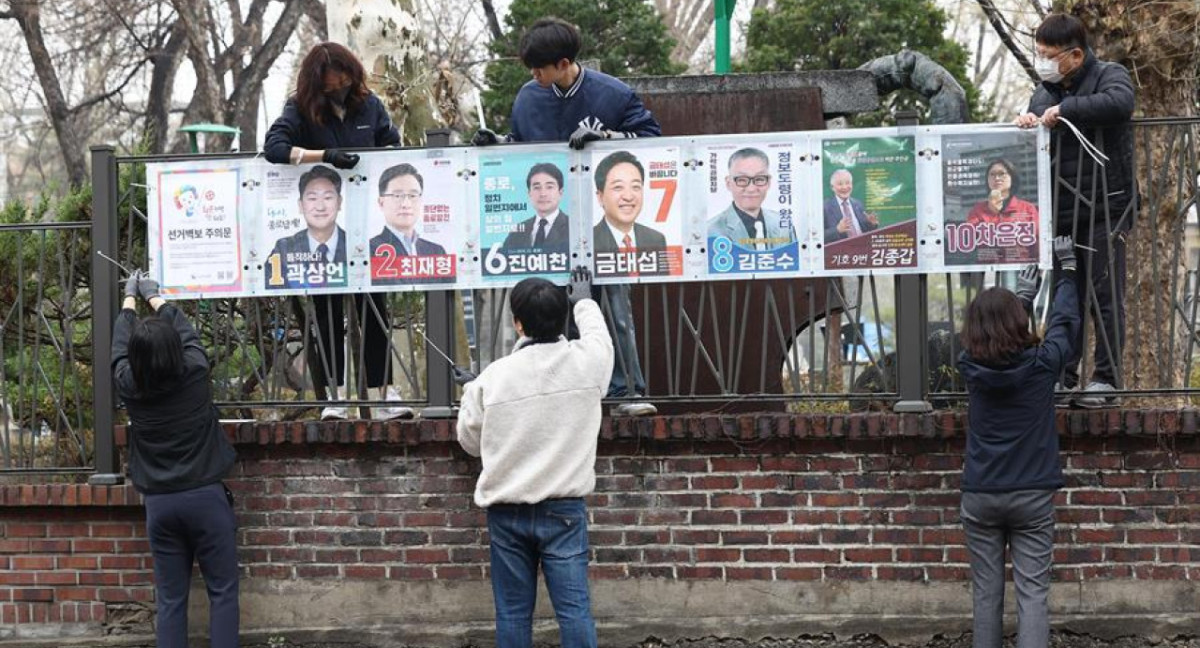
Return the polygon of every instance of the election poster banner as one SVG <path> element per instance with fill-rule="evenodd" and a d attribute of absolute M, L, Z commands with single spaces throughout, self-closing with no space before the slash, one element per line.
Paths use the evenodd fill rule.
<path fill-rule="evenodd" d="M 917 268 L 916 239 L 916 172 L 914 138 L 909 136 L 831 138 L 822 140 L 822 223 L 824 234 L 824 266 L 827 271 Z"/>
<path fill-rule="evenodd" d="M 949 267 L 988 264 L 1027 264 L 1039 261 L 1038 236 L 1040 228 L 1037 134 L 1033 130 L 991 133 L 949 134 L 942 135 L 942 200 L 944 223 L 943 251 L 945 265 Z"/>
<path fill-rule="evenodd" d="M 765 140 L 760 142 L 725 143 L 706 146 L 698 150 L 705 178 L 706 198 L 701 226 L 707 242 L 707 269 L 709 274 L 737 277 L 759 274 L 794 273 L 800 269 L 800 258 L 795 226 L 796 208 L 794 203 L 795 145 L 790 141 Z"/>
<path fill-rule="evenodd" d="M 211 166 L 186 166 L 150 165 L 147 169 L 149 184 L 157 195 L 150 201 L 149 238 L 154 242 L 151 269 L 159 281 L 163 295 L 206 293 L 235 293 L 243 290 L 240 232 L 238 219 L 240 189 L 243 177 L 240 161 L 230 160 Z"/>
<path fill-rule="evenodd" d="M 488 154 L 479 156 L 479 245 L 483 257 L 482 272 L 485 282 L 516 280 L 529 276 L 539 276 L 547 278 L 564 277 L 570 271 L 571 217 L 565 210 L 569 204 L 570 158 L 565 150 L 558 150 L 512 155 Z"/>
<path fill-rule="evenodd" d="M 331 166 L 319 164 L 294 167 L 275 165 L 268 167 L 264 174 L 262 206 L 265 214 L 258 221 L 256 249 L 269 251 L 258 256 L 263 259 L 263 285 L 266 292 L 347 288 L 348 284 L 347 246 L 349 242 L 344 226 L 345 193 L 348 187 L 341 174 Z"/>
<path fill-rule="evenodd" d="M 589 202 L 594 274 L 597 279 L 630 278 L 653 281 L 682 276 L 685 216 L 680 179 L 683 163 L 680 146 L 631 146 L 625 149 L 614 150 L 610 147 L 596 147 L 590 151 L 590 178 L 595 197 Z"/>
<path fill-rule="evenodd" d="M 456 280 L 460 231 L 466 219 L 464 183 L 460 181 L 452 158 L 441 156 L 441 150 L 398 152 L 368 157 L 366 189 L 371 197 L 366 201 L 368 246 L 370 265 L 369 283 L 373 286 L 414 286 L 451 284 Z"/>

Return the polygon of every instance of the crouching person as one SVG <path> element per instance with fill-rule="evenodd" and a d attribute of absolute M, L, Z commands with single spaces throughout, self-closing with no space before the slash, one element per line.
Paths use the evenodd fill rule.
<path fill-rule="evenodd" d="M 465 386 L 457 426 L 458 441 L 469 454 L 482 457 L 482 469 L 474 495 L 475 504 L 486 509 L 491 543 L 491 572 L 496 614 L 496 643 L 498 648 L 527 648 L 532 645 L 532 624 L 539 566 L 543 572 L 559 626 L 562 648 L 594 648 L 598 642 L 589 598 L 587 514 L 584 498 L 594 490 L 597 441 L 601 420 L 601 400 L 606 393 L 614 361 L 613 345 L 599 307 L 590 297 L 590 272 L 581 266 L 574 271 L 567 294 L 542 278 L 523 279 L 511 292 L 510 306 L 519 340 L 512 354 L 492 363 L 477 378 L 458 370 L 455 375 Z M 563 335 L 570 302 L 581 338 L 569 341 Z"/>

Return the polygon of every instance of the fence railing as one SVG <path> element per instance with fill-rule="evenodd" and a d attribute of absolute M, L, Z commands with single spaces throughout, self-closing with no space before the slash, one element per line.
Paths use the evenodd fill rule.
<path fill-rule="evenodd" d="M 618 344 L 618 370 L 630 386 L 636 382 L 632 367 L 641 366 L 647 399 L 664 412 L 913 410 L 960 405 L 966 394 L 953 365 L 960 348 L 955 337 L 968 302 L 985 285 L 1012 284 L 1012 276 L 975 274 L 883 276 L 636 285 L 626 293 L 613 285 L 600 290 L 600 303 L 615 334 L 614 310 L 628 297 L 636 334 L 636 350 Z M 120 472 L 112 430 L 121 417 L 112 389 L 109 345 L 120 291 L 121 269 L 146 266 L 146 197 L 143 164 L 165 157 L 118 157 L 110 147 L 93 148 L 93 221 L 0 224 L 0 254 L 14 266 L 18 279 L 0 286 L 0 472 L 92 471 L 96 481 L 115 480 Z M 457 392 L 442 353 L 477 370 L 507 353 L 515 339 L 505 290 L 388 293 L 376 299 L 308 296 L 198 300 L 180 305 L 195 324 L 212 359 L 214 395 L 225 417 L 261 420 L 315 419 L 330 402 L 339 354 L 344 356 L 345 401 L 351 417 L 368 416 L 382 407 L 404 405 L 427 417 L 451 415 Z M 1196 223 L 1198 119 L 1142 120 L 1135 123 L 1137 153 L 1129 169 L 1145 168 L 1136 225 L 1126 235 L 1112 223 L 1135 212 L 1109 197 L 1104 171 L 1087 157 L 1070 177 L 1054 174 L 1056 205 L 1068 199 L 1073 209 L 1059 209 L 1058 219 L 1069 218 L 1129 247 L 1127 336 L 1111 336 L 1096 316 L 1096 290 L 1086 288 L 1088 339 L 1081 374 L 1085 383 L 1094 365 L 1096 345 L 1115 344 L 1118 396 L 1178 400 L 1200 395 L 1192 383 L 1200 306 L 1200 244 Z M 1039 321 L 1046 319 L 1049 290 L 1044 288 L 1034 312 Z M 1093 252 L 1083 250 L 1083 267 L 1091 269 Z M 1119 269 L 1113 261 L 1107 268 L 1109 282 Z M 1063 148 L 1057 140 L 1054 167 Z"/>

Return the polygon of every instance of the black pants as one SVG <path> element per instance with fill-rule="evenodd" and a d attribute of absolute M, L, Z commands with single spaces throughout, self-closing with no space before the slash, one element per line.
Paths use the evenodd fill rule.
<path fill-rule="evenodd" d="M 208 594 L 210 606 L 209 636 L 212 648 L 237 648 L 239 624 L 239 572 L 236 549 L 236 523 L 231 499 L 221 482 L 180 492 L 145 496 L 147 534 L 154 561 L 156 605 L 156 635 L 158 648 L 188 648 L 187 609 L 193 563 L 198 562 Z"/>
<path fill-rule="evenodd" d="M 1089 236 L 1081 233 L 1076 242 L 1095 249 L 1095 253 L 1077 248 L 1078 268 L 1076 275 L 1076 287 L 1080 300 L 1080 313 L 1090 313 L 1095 331 L 1094 367 L 1091 380 L 1108 384 L 1120 388 L 1121 384 L 1120 366 L 1125 334 L 1126 232 L 1110 233 L 1102 230 Z M 1069 388 L 1080 385 L 1080 362 L 1083 353 L 1084 327 L 1080 325 L 1078 336 L 1074 342 L 1074 353 L 1067 360 L 1063 380 L 1064 385 Z"/>
<path fill-rule="evenodd" d="M 319 384 L 343 386 L 345 382 L 346 357 L 345 338 L 344 295 L 314 295 L 313 300 L 317 333 L 319 337 L 319 352 L 308 356 L 314 360 L 314 376 Z M 354 294 L 354 300 L 358 320 L 363 329 L 364 363 L 366 375 L 366 383 L 369 388 L 382 387 L 390 383 L 389 320 L 386 293 L 373 293 L 368 295 Z M 368 303 L 365 297 L 369 297 L 374 306 Z"/>

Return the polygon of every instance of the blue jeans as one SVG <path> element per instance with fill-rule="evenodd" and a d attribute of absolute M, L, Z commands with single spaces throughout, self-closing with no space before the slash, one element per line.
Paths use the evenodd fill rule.
<path fill-rule="evenodd" d="M 188 648 L 187 609 L 193 563 L 198 562 L 208 593 L 210 605 L 210 624 L 209 635 L 212 648 L 237 648 L 239 640 L 239 570 L 236 549 L 236 522 L 231 500 L 221 482 L 184 491 L 144 496 L 147 532 L 154 563 L 156 606 L 156 635 L 158 648 Z"/>
<path fill-rule="evenodd" d="M 637 350 L 636 335 L 631 300 L 631 288 L 628 284 L 593 286 L 593 298 L 607 315 L 611 334 L 614 341 L 614 364 L 607 397 L 612 398 L 632 397 L 637 398 L 644 397 L 646 393 L 646 384 Z"/>
<path fill-rule="evenodd" d="M 545 575 L 546 585 L 559 626 L 561 648 L 595 648 L 597 644 L 595 623 L 591 613 L 587 571 L 588 562 L 587 513 L 583 498 L 567 498 L 544 501 L 536 504 L 497 504 L 486 509 L 490 536 L 491 574 L 496 614 L 496 648 L 530 648 L 532 644 L 532 622 L 535 605 L 539 564 Z"/>

